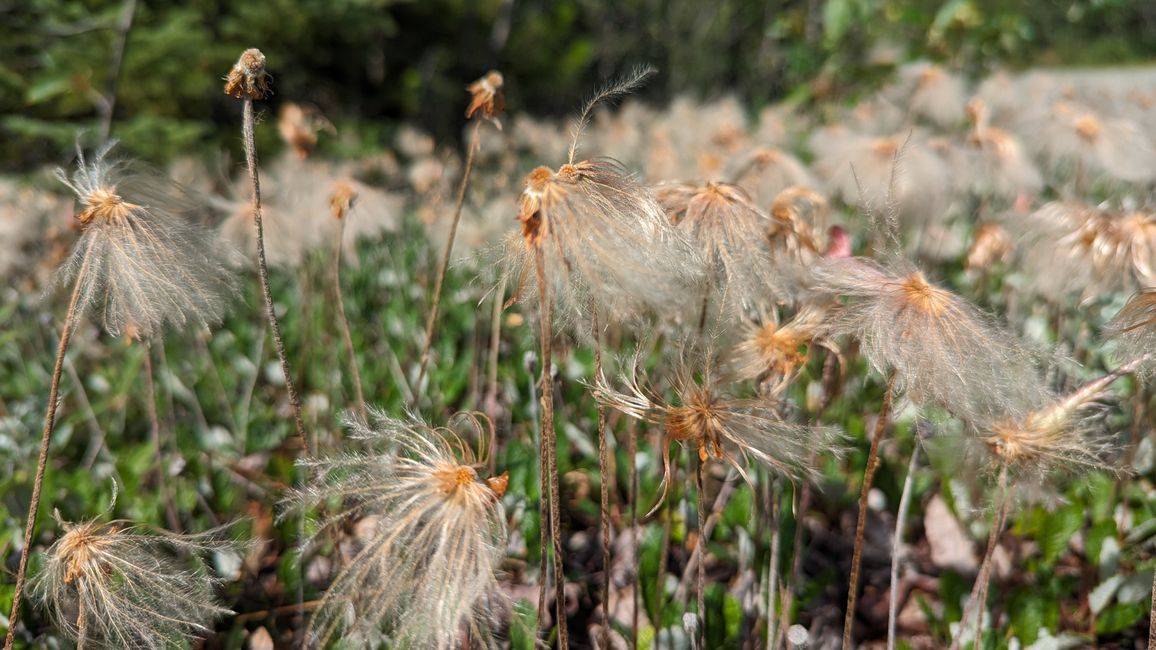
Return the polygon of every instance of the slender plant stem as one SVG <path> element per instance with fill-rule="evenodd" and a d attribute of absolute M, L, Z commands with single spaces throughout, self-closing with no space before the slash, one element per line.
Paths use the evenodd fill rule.
<path fill-rule="evenodd" d="M 253 194 L 253 214 L 256 231 L 257 263 L 260 283 L 267 317 L 286 386 L 298 438 L 302 448 L 306 443 L 305 425 L 302 418 L 300 402 L 293 380 L 286 355 L 269 283 L 265 249 L 259 177 L 255 144 L 253 99 L 246 97 L 243 101 L 243 120 L 242 131 L 247 167 Z M 317 455 L 316 440 L 314 436 L 309 442 L 309 450 L 312 455 Z"/>
<path fill-rule="evenodd" d="M 668 497 L 662 504 L 663 529 L 660 547 L 659 564 L 656 577 L 655 606 L 654 618 L 656 633 L 656 647 L 660 647 L 661 636 L 657 635 L 663 626 L 663 616 L 665 609 L 666 574 L 668 567 L 668 559 L 673 528 L 669 505 L 670 501 Z"/>
<path fill-rule="evenodd" d="M 163 503 L 166 518 L 170 531 L 178 534 L 181 530 L 180 521 L 173 502 L 173 496 L 169 488 L 166 474 L 161 436 L 161 427 L 156 405 L 157 397 L 154 369 L 151 357 L 151 349 L 149 345 L 143 344 L 145 384 L 146 392 L 146 411 L 150 424 L 150 437 L 153 447 L 157 476 L 157 487 Z"/>
<path fill-rule="evenodd" d="M 896 372 L 892 371 L 888 378 L 886 390 L 873 434 L 861 489 L 851 570 L 850 574 L 848 600 L 845 616 L 842 648 L 852 649 L 852 634 L 857 600 L 866 522 L 868 511 L 868 497 L 879 463 L 878 454 L 879 446 L 886 431 L 886 425 L 892 405 Z"/>
<path fill-rule="evenodd" d="M 428 368 L 431 347 L 440 304 L 444 281 L 448 268 L 470 178 L 475 152 L 479 145 L 479 131 L 482 120 L 476 120 L 472 131 L 462 178 L 458 187 L 454 213 L 447 241 L 435 281 L 435 287 L 425 327 L 425 337 L 420 360 L 420 367 L 417 381 L 415 385 L 415 401 L 421 393 L 421 386 Z"/>
<path fill-rule="evenodd" d="M 498 368 L 501 340 L 501 317 L 506 281 L 503 277 L 495 294 L 492 308 L 490 337 L 488 354 L 489 360 L 487 371 L 487 389 L 485 401 L 487 414 L 493 418 L 497 417 L 498 381 Z"/>
<path fill-rule="evenodd" d="M 557 446 L 554 416 L 554 389 L 551 369 L 553 340 L 552 313 L 545 269 L 545 260 L 540 248 L 535 248 L 535 259 L 539 296 L 539 306 L 541 341 L 541 373 L 540 377 L 541 403 L 541 452 L 547 463 L 547 490 L 549 497 L 550 529 L 553 546 L 553 564 L 555 584 L 555 607 L 559 646 L 561 650 L 568 648 L 568 635 L 566 619 L 565 582 L 561 537 L 560 506 L 560 490 L 556 454 Z"/>
<path fill-rule="evenodd" d="M 602 590 L 603 626 L 601 638 L 603 648 L 610 648 L 610 587 L 611 555 L 610 483 L 611 473 L 607 440 L 607 415 L 605 406 L 600 401 L 597 403 L 598 421 L 600 488 L 600 510 L 602 533 L 601 537 L 602 547 L 603 573 Z M 594 360 L 595 364 L 594 373 L 596 379 L 602 377 L 602 362 L 601 341 L 597 307 L 592 309 L 592 335 L 595 354 Z"/>
<path fill-rule="evenodd" d="M 92 254 L 91 247 L 85 254 L 77 275 L 61 332 L 50 387 L 37 465 L 21 551 L 5 643 L 5 650 L 11 650 L 14 646 L 16 628 L 18 624 L 24 586 L 26 579 L 28 561 L 31 553 L 37 516 L 40 504 L 44 477 L 46 472 L 51 436 L 54 427 L 57 409 L 60 383 L 67 349 L 78 314 L 78 307 L 81 294 L 81 284 L 86 274 Z"/>
<path fill-rule="evenodd" d="M 338 322 L 349 364 L 355 392 L 357 413 L 360 420 L 365 423 L 368 419 L 367 409 L 361 377 L 345 308 L 340 275 L 345 226 L 345 222 L 349 215 L 344 215 L 338 222 L 337 234 L 332 262 L 331 275 L 335 299 Z"/>
<path fill-rule="evenodd" d="M 1152 607 L 1150 616 L 1149 637 L 1148 646 L 1149 650 L 1156 650 L 1156 574 L 1155 572 L 1153 578 Z"/>
<path fill-rule="evenodd" d="M 992 560 L 999 536 L 1004 525 L 1009 501 L 1008 488 L 1008 463 L 1006 458 L 1001 465 L 998 483 L 999 502 L 988 541 L 978 583 L 978 598 L 974 601 L 978 607 L 976 618 L 974 646 L 975 650 L 981 650 L 983 638 L 982 633 L 983 617 L 990 579 Z"/>
<path fill-rule="evenodd" d="M 775 647 L 778 634 L 777 624 L 778 618 L 775 609 L 775 599 L 778 591 L 779 575 L 779 565 L 781 553 L 781 532 L 780 494 L 779 481 L 772 479 L 772 483 L 770 496 L 771 526 L 771 549 L 768 567 L 767 622 L 766 648 L 769 650 Z"/>
<path fill-rule="evenodd" d="M 707 530 L 705 525 L 706 521 L 705 470 L 706 461 L 700 457 L 697 465 L 696 478 L 699 538 L 697 546 L 701 549 L 696 574 L 696 600 L 698 620 L 698 648 L 705 648 L 705 629 L 706 625 L 705 614 L 705 550 Z"/>
<path fill-rule="evenodd" d="M 83 650 L 87 643 L 87 612 L 86 599 L 81 593 L 81 597 L 77 598 L 78 607 L 77 624 L 77 650 Z"/>
<path fill-rule="evenodd" d="M 629 505 L 630 527 L 633 543 L 633 556 L 636 558 L 640 557 L 640 533 L 637 522 L 637 506 L 638 480 L 635 460 L 637 452 L 637 419 L 631 418 L 627 424 L 628 433 L 629 481 Z M 637 568 L 633 573 L 632 604 L 631 648 L 638 648 L 640 579 Z"/>
<path fill-rule="evenodd" d="M 896 639 L 896 629 L 898 609 L 899 581 L 899 567 L 901 559 L 906 555 L 906 548 L 903 539 L 914 481 L 913 476 L 918 465 L 919 449 L 919 439 L 914 446 L 902 490 L 898 510 L 892 548 L 888 621 L 887 650 L 894 650 Z"/>
<path fill-rule="evenodd" d="M 786 590 L 786 597 L 781 607 L 783 615 L 783 627 L 786 628 L 790 624 L 795 593 L 799 588 L 802 581 L 803 539 L 805 529 L 804 519 L 809 508 L 813 497 L 813 490 L 811 482 L 807 481 L 803 485 L 797 509 L 795 515 L 795 528 L 792 545 L 792 561 L 790 579 L 790 588 Z M 808 462 L 808 467 L 815 465 L 818 455 L 817 450 L 812 450 Z"/>

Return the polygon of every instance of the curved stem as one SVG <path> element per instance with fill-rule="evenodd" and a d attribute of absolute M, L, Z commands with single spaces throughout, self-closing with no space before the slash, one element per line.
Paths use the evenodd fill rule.
<path fill-rule="evenodd" d="M 243 118 L 242 131 L 247 167 L 253 194 L 253 213 L 256 232 L 257 262 L 258 272 L 266 314 L 286 386 L 298 438 L 302 448 L 306 443 L 305 426 L 302 418 L 299 398 L 292 377 L 286 355 L 269 283 L 265 250 L 260 188 L 255 146 L 253 100 L 247 97 L 243 100 Z M 316 439 L 311 439 L 309 447 L 310 454 L 316 455 Z"/>
<path fill-rule="evenodd" d="M 628 445 L 629 471 L 629 492 L 630 528 L 632 539 L 633 557 L 640 558 L 640 533 L 637 520 L 637 508 L 638 480 L 635 460 L 637 452 L 637 419 L 631 418 L 627 423 L 629 440 Z M 632 602 L 631 648 L 638 648 L 640 582 L 639 573 L 637 569 L 633 571 Z"/>
<path fill-rule="evenodd" d="M 350 328 L 345 309 L 340 276 L 341 262 L 346 216 L 338 219 L 337 237 L 332 262 L 331 274 L 336 304 L 337 318 L 349 364 L 355 391 L 356 407 L 359 419 L 363 422 L 367 422 L 368 418 L 366 403 L 354 346 L 352 340 Z"/>
<path fill-rule="evenodd" d="M 447 273 L 453 247 L 464 203 L 464 197 L 470 178 L 475 152 L 479 145 L 478 139 L 481 120 L 475 120 L 463 173 L 458 189 L 454 213 L 446 245 L 435 281 L 435 289 L 425 327 L 425 337 L 420 360 L 420 368 L 414 392 L 414 402 L 421 393 L 421 388 L 428 366 L 434 331 L 439 309 L 444 280 Z"/>
<path fill-rule="evenodd" d="M 892 371 L 888 378 L 886 390 L 875 427 L 865 470 L 859 501 L 858 516 L 849 585 L 848 601 L 845 616 L 842 648 L 852 649 L 852 634 L 861 568 L 862 555 L 868 511 L 868 496 L 879 464 L 878 449 L 886 431 L 886 425 L 892 405 L 896 372 Z"/>
<path fill-rule="evenodd" d="M 917 467 L 919 452 L 919 443 L 918 438 L 913 450 L 902 490 L 897 516 L 892 548 L 888 621 L 887 650 L 894 650 L 895 646 L 898 608 L 899 578 L 899 566 L 901 558 L 906 554 L 903 538 L 911 496 L 913 489 L 913 477 Z"/>
<path fill-rule="evenodd" d="M 16 579 L 4 648 L 9 650 L 13 649 L 16 629 L 18 624 L 23 592 L 41 498 L 44 477 L 46 472 L 51 436 L 55 422 L 58 403 L 59 387 L 67 349 L 77 317 L 82 284 L 87 271 L 92 253 L 90 248 L 85 254 L 77 275 L 61 332 L 50 387 L 36 470 Z"/>
<path fill-rule="evenodd" d="M 780 490 L 778 481 L 771 477 L 772 484 L 770 492 L 771 536 L 771 549 L 768 567 L 767 621 L 766 648 L 769 650 L 775 648 L 779 633 L 777 628 L 778 618 L 775 608 L 775 601 L 779 588 L 779 566 L 781 554 Z"/>

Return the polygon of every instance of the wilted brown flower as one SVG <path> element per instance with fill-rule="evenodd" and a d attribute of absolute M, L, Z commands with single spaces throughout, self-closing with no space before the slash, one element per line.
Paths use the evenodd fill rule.
<path fill-rule="evenodd" d="M 976 229 L 975 238 L 966 258 L 966 267 L 970 269 L 987 269 L 997 262 L 1005 260 L 1012 249 L 1012 244 L 1008 232 L 1000 226 L 995 224 L 982 224 Z"/>
<path fill-rule="evenodd" d="M 505 107 L 504 97 L 501 90 L 503 85 L 503 77 L 500 72 L 493 70 L 482 77 L 470 84 L 467 88 L 471 95 L 471 100 L 466 110 L 465 117 L 470 118 L 480 111 L 481 115 L 492 122 L 500 129 L 501 125 L 499 118 Z"/>
<path fill-rule="evenodd" d="M 265 70 L 266 60 L 265 56 L 259 49 L 251 48 L 244 51 L 227 75 L 224 89 L 224 93 L 239 99 L 246 98 L 256 100 L 266 99 L 272 93 L 269 83 L 272 76 Z"/>

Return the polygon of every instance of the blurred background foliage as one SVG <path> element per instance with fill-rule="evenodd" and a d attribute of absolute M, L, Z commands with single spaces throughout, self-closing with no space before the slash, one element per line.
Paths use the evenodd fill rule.
<path fill-rule="evenodd" d="M 116 95 L 114 131 L 130 150 L 157 164 L 187 150 L 240 149 L 235 132 L 237 105 L 221 94 L 221 79 L 241 49 L 257 45 L 267 54 L 277 93 L 269 110 L 286 100 L 314 104 L 345 136 L 329 143 L 333 153 L 352 154 L 380 148 L 400 121 L 414 122 L 442 140 L 460 136 L 465 83 L 496 67 L 505 72 L 510 109 L 545 115 L 565 114 L 598 82 L 635 63 L 651 63 L 661 72 L 641 96 L 661 103 L 682 92 L 705 97 L 735 92 L 753 108 L 788 97 L 805 102 L 834 97 L 851 98 L 898 62 L 927 57 L 977 74 L 1004 66 L 1097 64 L 1149 60 L 1156 55 L 1156 3 L 1143 0 L 1038 0 L 1010 3 L 994 0 L 722 0 L 706 3 L 695 0 L 278 0 L 238 3 L 210 0 L 159 3 L 145 0 L 8 0 L 0 5 L 0 159 L 4 171 L 22 171 L 69 156 L 78 129 L 100 131 L 109 96 Z M 118 84 L 111 73 L 122 40 L 124 56 Z"/>

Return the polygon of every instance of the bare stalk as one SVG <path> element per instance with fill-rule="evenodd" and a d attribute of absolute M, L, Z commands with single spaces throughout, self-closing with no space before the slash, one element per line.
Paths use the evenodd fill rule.
<path fill-rule="evenodd" d="M 879 464 L 878 449 L 886 431 L 886 425 L 892 405 L 896 373 L 892 371 L 889 376 L 886 389 L 876 425 L 874 430 L 860 494 L 855 540 L 849 584 L 849 592 L 844 624 L 843 641 L 843 648 L 852 648 L 852 634 L 861 568 L 862 553 L 865 535 L 865 529 L 868 512 L 868 496 Z"/>
<path fill-rule="evenodd" d="M 332 259 L 331 275 L 336 303 L 337 318 L 349 364 L 355 391 L 357 413 L 360 420 L 365 423 L 368 417 L 362 382 L 345 308 L 340 276 L 342 250 L 343 246 L 346 215 L 337 220 L 338 225 L 335 249 Z"/>
<path fill-rule="evenodd" d="M 61 380 L 66 352 L 78 314 L 81 284 L 87 271 L 92 253 L 90 248 L 84 257 L 80 269 L 77 275 L 61 332 L 50 388 L 39 452 L 37 468 L 34 480 L 14 591 L 12 605 L 8 619 L 8 628 L 5 641 L 5 649 L 10 650 L 14 647 L 15 633 L 18 624 L 24 586 L 26 579 L 28 562 L 32 548 L 36 522 L 47 464 L 52 431 L 54 427 L 58 403 L 60 378 Z"/>
<path fill-rule="evenodd" d="M 253 213 L 256 232 L 257 262 L 259 278 L 267 317 L 286 386 L 299 442 L 304 447 L 306 443 L 305 426 L 302 418 L 300 402 L 292 377 L 286 355 L 269 283 L 263 232 L 263 225 L 259 178 L 255 145 L 253 99 L 247 96 L 243 100 L 243 124 L 242 131 L 247 167 L 253 194 Z M 309 441 L 309 451 L 313 456 L 317 453 L 315 437 Z"/>
<path fill-rule="evenodd" d="M 421 391 L 421 385 L 427 371 L 436 321 L 439 312 L 440 302 L 445 277 L 447 273 L 453 247 L 464 203 L 465 194 L 469 183 L 475 152 L 479 145 L 479 131 L 482 120 L 475 120 L 468 149 L 462 178 L 459 184 L 451 227 L 436 278 L 434 292 L 426 322 L 424 343 L 420 359 L 420 367 L 415 389 L 415 402 Z"/>
<path fill-rule="evenodd" d="M 696 476 L 696 482 L 698 509 L 698 519 L 699 537 L 697 546 L 702 549 L 699 554 L 700 559 L 697 566 L 696 579 L 696 598 L 698 621 L 698 648 L 705 648 L 705 629 L 706 625 L 705 616 L 705 548 L 707 531 L 704 524 L 706 519 L 705 490 L 705 469 L 706 461 L 700 457 L 697 467 Z"/>
<path fill-rule="evenodd" d="M 487 414 L 495 418 L 497 414 L 498 384 L 498 367 L 501 339 L 501 318 L 505 287 L 505 281 L 503 277 L 495 294 L 492 308 L 490 338 L 488 353 L 489 357 L 487 372 L 487 390 L 485 400 Z"/>
<path fill-rule="evenodd" d="M 157 394 L 150 346 L 146 344 L 144 348 L 144 364 L 146 391 L 146 411 L 150 424 L 150 439 L 153 444 L 154 458 L 157 475 L 157 487 L 164 507 L 166 518 L 170 531 L 179 533 L 181 529 L 180 522 L 167 481 L 161 437 L 161 427 L 156 405 L 157 399 Z"/>
<path fill-rule="evenodd" d="M 560 492 L 556 453 L 557 444 L 554 419 L 553 384 L 551 372 L 552 360 L 552 315 L 543 254 L 540 248 L 535 248 L 535 258 L 539 295 L 541 354 L 540 386 L 541 394 L 541 452 L 547 465 L 543 480 L 546 490 L 543 494 L 549 496 L 550 528 L 553 546 L 553 566 L 555 581 L 555 606 L 560 650 L 568 649 L 568 635 L 566 622 L 565 579 L 562 557 L 560 510 Z"/>
<path fill-rule="evenodd" d="M 610 532 L 611 523 L 610 516 L 609 490 L 611 473 L 608 455 L 607 434 L 607 416 L 605 407 L 600 401 L 597 403 L 598 417 L 599 461 L 600 479 L 600 508 L 602 535 L 603 583 L 602 605 L 603 613 L 602 648 L 610 648 L 610 569 L 611 565 Z M 592 314 L 592 335 L 595 354 L 594 360 L 595 364 L 594 373 L 595 378 L 602 376 L 602 362 L 601 343 L 597 307 L 594 307 Z"/>
<path fill-rule="evenodd" d="M 1150 650 L 1156 650 L 1156 573 L 1154 573 L 1153 580 L 1153 585 L 1152 608 L 1150 616 L 1149 639 L 1148 646 Z"/>
<path fill-rule="evenodd" d="M 999 536 L 1005 523 L 1009 499 L 1008 490 L 1008 463 L 1006 459 L 1002 463 L 998 481 L 999 502 L 988 541 L 978 583 L 978 597 L 975 601 L 979 608 L 976 617 L 974 648 L 978 650 L 982 649 L 982 633 L 983 617 L 990 579 L 992 560 Z"/>
<path fill-rule="evenodd" d="M 637 452 L 637 420 L 631 418 L 628 423 L 628 434 L 629 480 L 630 484 L 629 491 L 630 529 L 633 541 L 633 551 L 635 559 L 640 557 L 640 535 L 637 519 L 637 508 L 638 480 L 635 460 Z M 635 570 L 633 579 L 632 600 L 633 607 L 632 611 L 631 648 L 638 648 L 639 612 L 639 594 L 640 588 L 639 571 Z"/>
<path fill-rule="evenodd" d="M 775 609 L 775 598 L 778 592 L 779 574 L 779 565 L 781 553 L 780 512 L 780 498 L 778 481 L 774 481 L 771 491 L 771 550 L 768 571 L 767 620 L 766 648 L 770 650 L 775 647 L 778 634 L 777 626 L 778 618 Z"/>
<path fill-rule="evenodd" d="M 899 566 L 901 558 L 906 554 L 903 538 L 911 496 L 913 489 L 913 477 L 918 464 L 919 450 L 919 442 L 917 438 L 912 454 L 902 490 L 897 516 L 892 548 L 888 625 L 887 650 L 894 650 L 895 646 L 898 608 L 899 578 Z"/>
<path fill-rule="evenodd" d="M 78 603 L 77 630 L 77 650 L 83 650 L 87 642 L 87 623 L 86 600 L 83 596 L 77 599 Z"/>

